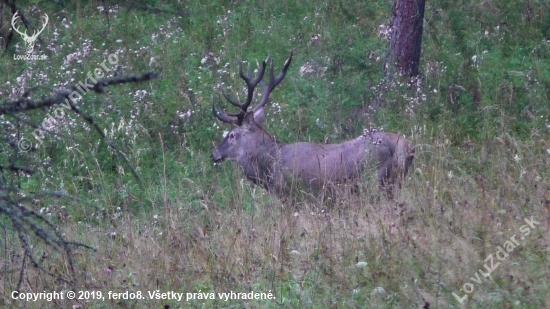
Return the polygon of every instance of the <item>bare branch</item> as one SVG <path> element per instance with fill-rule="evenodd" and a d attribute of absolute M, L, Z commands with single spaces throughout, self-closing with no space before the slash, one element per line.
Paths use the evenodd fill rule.
<path fill-rule="evenodd" d="M 77 91 L 76 85 L 68 89 L 58 90 L 51 96 L 42 98 L 42 100 L 33 100 L 26 98 L 22 98 L 15 100 L 10 100 L 0 104 L 0 115 L 17 113 L 40 108 L 48 107 L 64 103 L 66 99 L 68 99 L 72 91 Z M 126 75 L 118 77 L 112 77 L 99 79 L 92 89 L 93 90 L 98 93 L 102 93 L 105 87 L 127 83 L 136 82 L 147 81 L 157 77 L 159 73 L 153 72 L 148 72 L 143 74 L 131 75 Z"/>

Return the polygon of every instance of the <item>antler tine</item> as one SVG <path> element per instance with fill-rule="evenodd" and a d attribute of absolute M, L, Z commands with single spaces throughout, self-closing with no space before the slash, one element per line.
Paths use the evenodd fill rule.
<path fill-rule="evenodd" d="M 247 86 L 251 86 L 255 87 L 263 78 L 264 73 L 268 62 L 270 62 L 272 56 L 268 55 L 268 57 L 262 62 L 262 66 L 255 79 L 253 81 L 251 76 L 250 67 L 250 63 L 248 64 L 247 69 L 247 75 L 245 75 L 242 71 L 242 64 L 239 65 L 239 73 L 241 78 L 246 82 Z"/>
<path fill-rule="evenodd" d="M 250 71 L 250 64 L 248 64 L 247 72 L 247 76 L 244 75 L 242 71 L 242 65 L 240 71 L 240 75 L 247 85 L 248 91 L 247 96 L 247 100 L 240 107 L 242 111 L 246 112 L 253 98 L 253 93 L 255 88 L 260 82 L 263 78 L 267 64 L 271 60 L 269 55 L 263 62 L 259 72 L 256 76 L 256 78 L 252 80 L 252 77 Z"/>
<path fill-rule="evenodd" d="M 251 76 L 250 69 L 250 64 L 248 64 L 247 69 L 247 75 L 244 75 L 243 71 L 242 70 L 242 62 L 240 62 L 239 65 L 239 73 L 240 77 L 244 80 L 247 85 L 248 89 L 248 95 L 250 95 Z M 238 107 L 242 110 L 248 100 L 248 96 L 247 95 L 247 100 L 245 103 L 241 103 L 234 100 L 230 98 L 225 89 L 222 89 L 222 93 L 224 97 L 228 102 L 237 107 Z M 254 85 L 253 89 L 256 86 Z"/>
<path fill-rule="evenodd" d="M 274 75 L 273 62 L 271 62 L 270 67 L 270 73 L 269 71 L 270 78 L 269 85 L 267 85 L 262 81 L 261 85 L 263 90 L 262 100 L 254 109 L 254 111 L 264 107 L 264 105 L 268 102 L 269 96 L 272 90 L 283 80 L 286 75 L 287 71 L 292 59 L 293 51 L 291 51 L 289 58 L 285 62 L 280 74 L 275 79 Z"/>
<path fill-rule="evenodd" d="M 225 89 L 222 89 L 222 94 L 227 101 L 233 105 L 242 109 L 242 104 L 230 98 Z"/>
<path fill-rule="evenodd" d="M 239 115 L 241 114 L 235 115 L 228 115 L 220 106 L 220 98 L 218 94 L 218 103 L 217 105 L 213 96 L 212 111 L 214 116 L 221 121 L 227 123 L 239 124 L 240 120 L 241 122 Z"/>

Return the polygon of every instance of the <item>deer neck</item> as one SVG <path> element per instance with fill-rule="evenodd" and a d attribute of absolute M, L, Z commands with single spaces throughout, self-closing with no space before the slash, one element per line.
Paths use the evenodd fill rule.
<path fill-rule="evenodd" d="M 248 179 L 259 185 L 261 185 L 267 188 L 273 177 L 276 162 L 280 162 L 280 147 L 275 138 L 265 131 L 260 127 L 258 127 L 259 131 L 254 136 L 251 143 L 240 157 L 238 162 Z"/>

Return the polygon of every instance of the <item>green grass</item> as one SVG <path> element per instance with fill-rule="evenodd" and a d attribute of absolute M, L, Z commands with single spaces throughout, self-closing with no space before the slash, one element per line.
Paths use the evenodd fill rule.
<path fill-rule="evenodd" d="M 548 308 L 550 179 L 549 109 L 550 81 L 549 4 L 543 1 L 515 2 L 442 1 L 427 4 L 421 63 L 422 84 L 411 86 L 397 83 L 387 92 L 385 108 L 365 114 L 363 108 L 376 99 L 388 42 L 379 35 L 379 26 L 390 22 L 391 2 L 303 1 L 289 3 L 265 0 L 247 3 L 243 1 L 148 3 L 166 12 L 156 13 L 119 4 L 108 16 L 98 10 L 103 1 L 31 2 L 51 17 L 34 50 L 48 55 L 48 61 L 13 61 L 13 53 L 24 53 L 23 41 L 17 33 L 4 56 L 0 58 L 0 89 L 2 101 L 19 96 L 33 85 L 45 86 L 30 93 L 34 100 L 50 93 L 47 87 L 76 85 L 113 53 L 118 55 L 117 74 L 158 70 L 159 77 L 149 82 L 108 88 L 104 94 L 86 93 L 79 107 L 94 119 L 137 171 L 144 185 L 142 189 L 128 167 L 77 114 L 67 114 L 55 129 L 59 136 L 47 135 L 38 151 L 14 154 L 6 144 L 0 148 L 0 162 L 26 166 L 37 171 L 32 177 L 16 179 L 23 192 L 63 191 L 88 203 L 48 198 L 24 205 L 47 216 L 66 238 L 93 246 L 96 251 L 81 249 L 74 251 L 81 290 L 109 292 L 151 291 L 191 293 L 272 292 L 275 300 L 197 300 L 178 302 L 173 300 L 22 302 L 9 298 L 17 283 L 23 258 L 21 246 L 5 217 L 0 217 L 4 229 L 1 238 L 0 304 L 9 307 L 67 307 L 78 304 L 87 308 L 126 307 L 216 308 L 407 308 L 427 306 L 431 308 L 461 308 L 452 293 L 463 296 L 462 285 L 473 282 L 474 291 L 465 303 L 467 308 Z M 219 84 L 242 96 L 243 83 L 237 75 L 239 60 L 256 64 L 270 54 L 278 71 L 291 50 L 295 57 L 286 78 L 273 93 L 264 126 L 282 142 L 311 141 L 316 143 L 346 141 L 371 125 L 405 135 L 416 147 L 416 157 L 402 190 L 394 201 L 377 201 L 375 179 L 366 179 L 362 195 L 345 195 L 332 207 L 308 201 L 293 209 L 247 181 L 237 166 L 227 162 L 215 168 L 208 157 L 229 126 L 218 124 L 211 113 L 212 98 L 219 90 Z M 540 222 L 499 267 L 479 284 L 471 281 L 487 256 L 512 237 L 530 217 Z M 26 260 L 22 292 L 67 290 L 68 286 L 37 270 Z M 31 237 L 36 253 L 47 270 L 56 275 L 68 275 L 67 258 Z M 31 139 L 34 128 L 13 126 L 14 117 L 0 118 L 1 131 Z M 22 118 L 39 125 L 50 109 L 27 112 Z M 12 13 L 4 10 L 2 17 L 9 22 Z M 77 52 L 76 58 L 67 64 L 68 55 Z M 31 4 L 17 3 L 25 12 Z M 305 66 L 314 71 L 302 75 Z M 169 12 L 184 11 L 183 17 Z"/>

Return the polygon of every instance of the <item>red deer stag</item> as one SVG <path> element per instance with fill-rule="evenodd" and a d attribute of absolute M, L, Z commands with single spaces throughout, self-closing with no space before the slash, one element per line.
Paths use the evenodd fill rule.
<path fill-rule="evenodd" d="M 219 163 L 226 159 L 233 160 L 238 163 L 249 180 L 273 193 L 283 200 L 300 190 L 317 195 L 323 190 L 342 184 L 356 184 L 363 173 L 368 173 L 368 167 L 377 169 L 377 177 L 381 187 L 391 196 L 393 187 L 400 184 L 414 158 L 414 149 L 405 138 L 395 133 L 379 132 L 366 132 L 357 138 L 338 144 L 327 144 L 323 145 L 304 142 L 289 144 L 279 142 L 261 126 L 265 109 L 270 93 L 284 78 L 292 59 L 292 52 L 285 63 L 279 76 L 274 77 L 272 61 L 269 70 L 270 80 L 268 85 L 262 81 L 270 57 L 264 60 L 255 77 L 251 76 L 249 64 L 246 76 L 242 70 L 242 64 L 239 65 L 239 74 L 246 84 L 248 90 L 245 103 L 241 103 L 232 99 L 223 91 L 222 93 L 229 103 L 241 109 L 237 114 L 227 114 L 219 105 L 219 95 L 217 98 L 218 102 L 213 102 L 213 113 L 216 118 L 225 123 L 231 123 L 235 126 L 212 153 L 211 158 L 214 163 Z M 263 90 L 261 102 L 250 111 L 247 110 L 253 98 L 254 89 L 260 83 Z"/>

